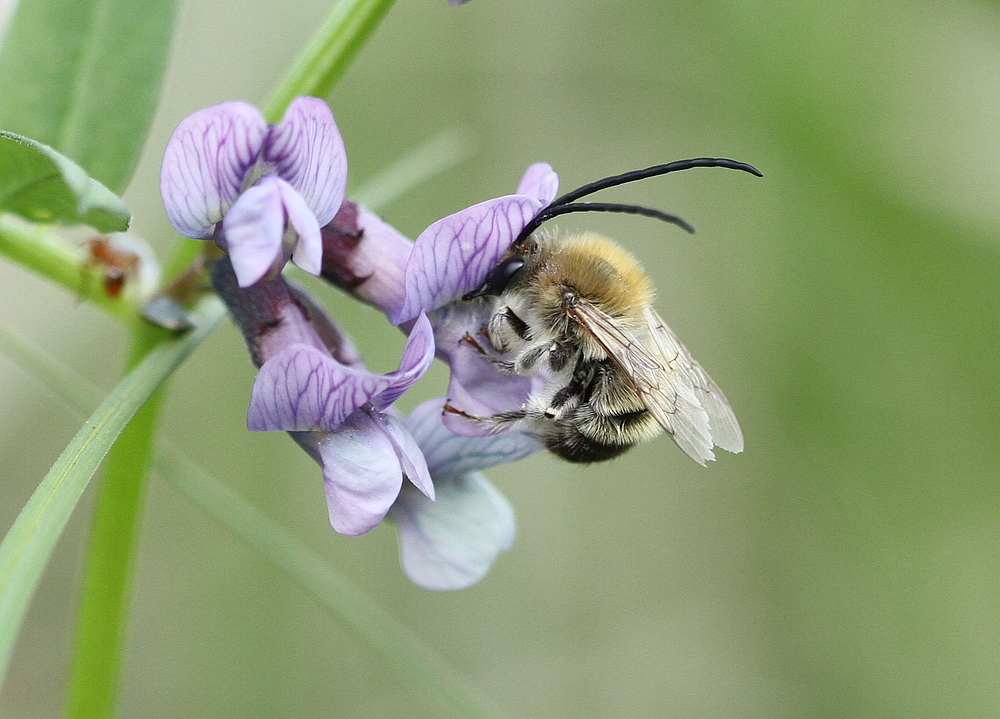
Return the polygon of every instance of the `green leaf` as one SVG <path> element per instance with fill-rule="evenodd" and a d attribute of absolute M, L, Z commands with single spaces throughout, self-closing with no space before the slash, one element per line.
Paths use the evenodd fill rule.
<path fill-rule="evenodd" d="M 130 213 L 123 201 L 99 182 L 93 179 L 78 165 L 44 144 L 6 131 L 0 131 L 0 211 L 12 212 L 32 221 L 47 223 L 86 224 L 106 232 L 127 230 L 130 220 Z"/>
<path fill-rule="evenodd" d="M 170 44 L 177 0 L 23 0 L 16 10 L 0 53 L 0 128 L 38 139 L 78 162 L 93 176 L 118 193 L 124 189 L 133 173 L 156 108 Z"/>
<path fill-rule="evenodd" d="M 0 679 L 5 674 L 17 634 L 31 598 L 54 547 L 80 497 L 111 445 L 141 406 L 224 316 L 223 306 L 215 297 L 202 302 L 195 329 L 181 337 L 164 342 L 151 352 L 108 396 L 72 440 L 35 491 L 0 545 Z"/>

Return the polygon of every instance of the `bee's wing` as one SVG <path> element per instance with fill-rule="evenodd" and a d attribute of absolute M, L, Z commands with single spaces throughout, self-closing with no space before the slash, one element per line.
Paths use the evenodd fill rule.
<path fill-rule="evenodd" d="M 693 362 L 685 351 L 679 355 L 687 358 L 687 362 L 668 361 L 671 355 L 660 352 L 658 348 L 652 350 L 630 331 L 621 327 L 614 319 L 590 303 L 583 301 L 568 310 L 571 316 L 594 337 L 628 379 L 646 408 L 683 451 L 702 465 L 714 458 L 713 441 L 708 412 L 702 407 L 690 367 Z"/>
<path fill-rule="evenodd" d="M 646 316 L 654 347 L 667 366 L 673 367 L 685 377 L 684 382 L 692 387 L 699 404 L 707 411 L 713 443 L 721 448 L 731 452 L 738 453 L 744 449 L 744 440 L 740 426 L 724 394 L 652 307 L 646 307 Z"/>

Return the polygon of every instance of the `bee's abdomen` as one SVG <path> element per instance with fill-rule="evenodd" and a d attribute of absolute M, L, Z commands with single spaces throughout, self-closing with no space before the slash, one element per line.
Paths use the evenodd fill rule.
<path fill-rule="evenodd" d="M 566 426 L 544 437 L 546 448 L 553 453 L 562 458 L 571 462 L 582 463 L 589 463 L 607 460 L 618 456 L 631 448 L 632 444 L 606 444 L 585 436 L 582 432 L 572 427 Z"/>
<path fill-rule="evenodd" d="M 617 414 L 597 414 L 591 405 L 586 403 L 579 406 L 572 416 L 554 423 L 550 430 L 544 433 L 543 440 L 548 450 L 568 461 L 586 463 L 601 461 L 617 457 L 638 443 L 659 433 L 658 426 L 645 409 Z"/>

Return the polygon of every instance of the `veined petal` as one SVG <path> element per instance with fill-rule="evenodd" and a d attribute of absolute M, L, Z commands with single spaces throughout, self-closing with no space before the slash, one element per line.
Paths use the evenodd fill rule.
<path fill-rule="evenodd" d="M 413 489 L 404 487 L 391 511 L 391 518 L 396 522 L 399 534 L 401 564 L 408 577 L 419 586 L 436 591 L 463 589 L 477 582 L 486 574 L 501 551 L 508 551 L 513 543 L 515 532 L 514 513 L 508 501 L 478 472 L 455 477 L 437 484 L 437 500 L 433 503 Z"/>
<path fill-rule="evenodd" d="M 242 193 L 226 214 L 222 225 L 227 249 L 240 287 L 249 287 L 266 275 L 281 253 L 285 222 L 279 179 L 273 176 L 266 176 Z"/>
<path fill-rule="evenodd" d="M 398 369 L 385 375 L 386 385 L 377 396 L 373 396 L 371 400 L 376 409 L 384 409 L 394 402 L 420 377 L 426 372 L 433 360 L 435 348 L 433 331 L 427 317 L 422 313 L 412 327 L 405 346 Z"/>
<path fill-rule="evenodd" d="M 280 351 L 262 365 L 254 382 L 246 425 L 250 431 L 303 431 L 336 429 L 353 411 L 370 402 L 377 410 L 385 409 L 401 395 L 427 370 L 434 356 L 433 336 L 427 317 L 420 317 L 409 336 L 398 370 L 383 375 L 372 373 L 362 368 L 345 366 L 315 347 L 303 344 L 293 344 Z"/>
<path fill-rule="evenodd" d="M 382 519 L 398 496 L 402 484 L 403 472 L 394 446 L 383 426 L 362 409 L 350 415 L 337 430 L 329 433 L 319 442 L 318 451 L 323 467 L 324 482 L 331 524 L 337 532 L 349 535 L 361 534 L 375 527 Z"/>
<path fill-rule="evenodd" d="M 278 175 L 288 182 L 303 199 L 316 218 L 319 226 L 324 226 L 332 220 L 343 201 L 347 176 L 347 159 L 343 141 L 329 107 L 322 100 L 312 97 L 298 97 L 290 103 L 280 123 L 272 127 L 264 144 L 263 159 L 274 166 Z"/>
<path fill-rule="evenodd" d="M 206 239 L 210 237 L 212 226 L 220 220 L 239 195 L 246 175 L 259 156 L 267 129 L 267 122 L 256 108 L 244 102 L 227 102 L 193 113 L 178 125 L 167 144 L 161 169 L 161 193 L 168 218 L 177 231 L 187 237 Z"/>
<path fill-rule="evenodd" d="M 304 344 L 293 344 L 266 361 L 259 371 L 254 383 L 248 413 L 247 424 L 249 431 L 289 431 L 332 430 L 342 424 L 346 418 L 384 388 L 386 381 L 384 376 L 342 365 L 321 350 Z"/>
<path fill-rule="evenodd" d="M 405 478 L 409 479 L 412 484 L 431 501 L 435 501 L 435 490 L 426 460 L 418 444 L 403 421 L 392 414 L 384 414 L 380 417 L 386 432 L 394 446 Z"/>
<path fill-rule="evenodd" d="M 406 417 L 405 424 L 413 438 L 418 444 L 432 476 L 439 481 L 523 458 L 542 448 L 541 444 L 533 435 L 517 430 L 485 436 L 470 437 L 458 435 L 446 428 L 442 421 L 443 397 L 424 401 Z"/>
<path fill-rule="evenodd" d="M 303 199 L 292 186 L 279 178 L 277 182 L 281 197 L 282 205 L 288 221 L 298 236 L 297 242 L 292 254 L 292 258 L 299 267 L 308 273 L 319 276 L 322 266 L 322 241 L 318 221 Z"/>
<path fill-rule="evenodd" d="M 530 166 L 523 175 L 517 190 L 517 194 L 535 197 L 540 200 L 543 206 L 548 205 L 556 196 L 558 189 L 558 176 L 548 163 L 535 163 Z"/>
<path fill-rule="evenodd" d="M 524 195 L 511 195 L 480 203 L 435 222 L 419 235 L 409 256 L 404 273 L 405 301 L 392 320 L 395 325 L 414 318 L 422 311 L 431 311 L 470 291 L 479 285 L 525 226 L 537 213 L 541 206 L 539 199 Z"/>

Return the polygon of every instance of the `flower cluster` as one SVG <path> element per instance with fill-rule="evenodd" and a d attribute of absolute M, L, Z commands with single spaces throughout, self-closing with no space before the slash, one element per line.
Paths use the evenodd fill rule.
<path fill-rule="evenodd" d="M 431 589 L 461 589 L 479 580 L 514 539 L 514 518 L 509 503 L 477 470 L 532 454 L 541 446 L 533 436 L 515 430 L 493 435 L 464 425 L 455 415 L 442 415 L 443 398 L 426 402 L 404 419 L 391 405 L 426 371 L 435 354 L 452 368 L 448 399 L 460 398 L 472 412 L 490 413 L 521 404 L 531 391 L 530 378 L 505 375 L 459 339 L 484 324 L 477 303 L 462 303 L 459 298 L 480 284 L 524 227 L 556 195 L 557 177 L 547 164 L 530 167 L 515 194 L 483 202 L 432 224 L 413 243 L 361 206 L 344 199 L 347 165 L 343 143 L 328 107 L 315 97 L 293 100 L 280 124 L 269 126 L 256 108 L 234 101 L 201 110 L 181 122 L 167 145 L 161 175 L 161 191 L 169 220 L 182 235 L 212 240 L 227 253 L 212 266 L 212 281 L 244 335 L 257 372 L 246 420 L 250 431 L 287 431 L 322 468 L 331 525 L 341 534 L 359 534 L 370 530 L 388 515 L 398 527 L 402 566 L 413 582 Z M 318 274 L 380 309 L 408 334 L 398 369 L 384 375 L 367 371 L 349 339 L 314 298 L 279 274 L 289 258 L 311 274 Z"/>
<path fill-rule="evenodd" d="M 196 112 L 178 124 L 166 147 L 161 173 L 161 192 L 169 220 L 181 235 L 198 239 L 213 239 L 228 252 L 241 287 L 252 285 L 267 274 L 279 272 L 290 256 L 304 271 L 319 275 L 322 257 L 320 228 L 331 220 L 343 202 L 348 164 L 343 142 L 328 106 L 317 98 L 299 97 L 290 104 L 280 124 L 268 125 L 259 110 L 244 102 L 227 102 Z"/>

